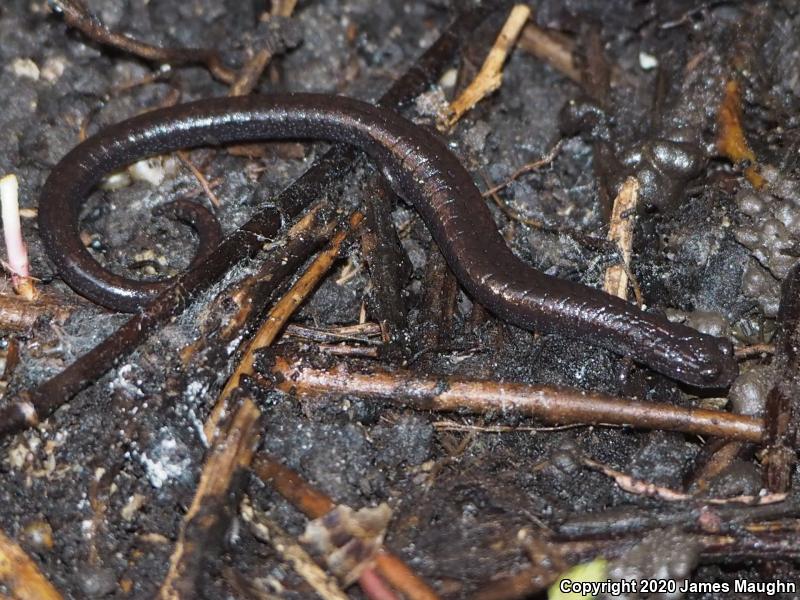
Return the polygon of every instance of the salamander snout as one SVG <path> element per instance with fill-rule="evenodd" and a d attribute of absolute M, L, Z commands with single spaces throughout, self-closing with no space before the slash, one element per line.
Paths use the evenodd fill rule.
<path fill-rule="evenodd" d="M 729 386 L 738 374 L 738 367 L 734 354 L 732 344 L 726 339 L 708 336 L 704 337 L 695 344 L 692 361 L 695 377 L 691 373 L 691 369 L 687 369 L 685 379 L 687 383 L 700 387 L 709 388 L 724 388 Z"/>

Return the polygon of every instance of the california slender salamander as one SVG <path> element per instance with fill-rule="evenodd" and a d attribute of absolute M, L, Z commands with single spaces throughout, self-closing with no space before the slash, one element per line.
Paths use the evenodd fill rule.
<path fill-rule="evenodd" d="M 84 296 L 115 310 L 133 311 L 147 303 L 155 293 L 101 267 L 85 249 L 79 236 L 79 213 L 88 194 L 104 174 L 144 157 L 188 147 L 257 140 L 290 139 L 317 139 L 353 144 L 373 158 L 395 191 L 417 208 L 457 278 L 472 297 L 502 318 L 521 327 L 585 340 L 631 358 L 684 383 L 702 387 L 725 387 L 738 372 L 730 343 L 646 312 L 622 300 L 583 285 L 549 276 L 524 263 L 508 249 L 469 173 L 440 139 L 393 112 L 348 98 L 313 94 L 277 94 L 204 100 L 153 111 L 108 128 L 77 146 L 56 166 L 45 185 L 39 207 L 40 233 L 47 251 L 65 281 Z"/>

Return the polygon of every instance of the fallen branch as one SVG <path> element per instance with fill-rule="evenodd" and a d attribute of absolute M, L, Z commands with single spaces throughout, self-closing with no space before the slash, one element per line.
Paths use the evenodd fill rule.
<path fill-rule="evenodd" d="M 467 411 L 480 414 L 514 413 L 534 417 L 551 424 L 581 423 L 626 425 L 646 429 L 662 429 L 702 435 L 759 442 L 763 434 L 763 420 L 719 411 L 679 407 L 649 402 L 636 402 L 604 394 L 563 387 L 449 378 L 436 379 L 420 377 L 411 372 L 400 370 L 390 372 L 380 369 L 351 370 L 344 364 L 326 370 L 312 367 L 301 361 L 277 355 L 273 357 L 271 372 L 262 374 L 274 381 L 274 385 L 285 392 L 303 395 L 316 394 L 345 394 L 381 399 L 427 411 Z"/>
<path fill-rule="evenodd" d="M 23 549 L 2 531 L 0 531 L 0 583 L 17 600 L 61 600 L 62 596 L 50 582 L 46 579 L 32 559 L 25 553 Z"/>
<path fill-rule="evenodd" d="M 251 399 L 245 398 L 233 415 L 225 429 L 220 431 L 214 440 L 202 471 L 194 498 L 182 522 L 179 537 L 171 557 L 169 570 L 159 592 L 159 597 L 163 600 L 193 599 L 200 595 L 196 587 L 209 556 L 216 554 L 209 549 L 219 547 L 231 516 L 231 506 L 237 505 L 235 492 L 238 488 L 233 478 L 250 464 L 260 436 L 258 423 L 261 413 Z"/>

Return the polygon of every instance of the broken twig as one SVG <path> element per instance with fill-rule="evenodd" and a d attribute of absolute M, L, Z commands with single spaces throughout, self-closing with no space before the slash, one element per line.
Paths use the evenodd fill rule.
<path fill-rule="evenodd" d="M 235 497 L 236 485 L 233 479 L 242 469 L 248 467 L 260 437 L 258 423 L 261 413 L 251 399 L 245 398 L 233 415 L 228 425 L 214 440 L 201 474 L 194 498 L 182 522 L 179 537 L 170 560 L 170 567 L 158 595 L 163 600 L 195 599 L 198 594 L 196 585 L 212 548 L 219 546 L 231 514 L 230 504 L 236 505 Z"/>
<path fill-rule="evenodd" d="M 523 4 L 516 4 L 510 14 L 476 77 L 464 91 L 450 104 L 447 114 L 439 125 L 440 129 L 445 131 L 451 129 L 465 113 L 472 109 L 478 102 L 498 89 L 502 82 L 502 69 L 508 55 L 515 44 L 520 33 L 530 14 L 530 8 Z"/>
<path fill-rule="evenodd" d="M 46 579 L 37 566 L 17 543 L 0 531 L 0 582 L 16 600 L 61 600 L 62 596 L 50 582 Z"/>
<path fill-rule="evenodd" d="M 633 229 L 635 221 L 635 211 L 638 200 L 638 194 L 639 184 L 637 178 L 629 177 L 622 185 L 613 205 L 608 235 L 608 239 L 618 246 L 622 264 L 612 265 L 606 269 L 604 287 L 605 292 L 626 300 L 629 280 L 628 275 L 632 255 L 633 239 Z"/>

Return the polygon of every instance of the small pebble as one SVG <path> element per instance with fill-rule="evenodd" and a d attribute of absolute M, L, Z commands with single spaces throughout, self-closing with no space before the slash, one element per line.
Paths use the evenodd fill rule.
<path fill-rule="evenodd" d="M 16 76 L 30 79 L 36 81 L 38 81 L 40 77 L 40 71 L 38 66 L 33 60 L 26 58 L 17 58 L 12 61 L 11 66 L 11 70 Z"/>

